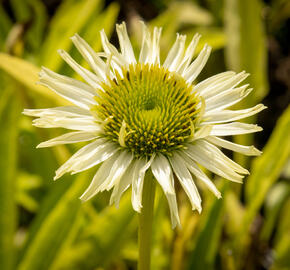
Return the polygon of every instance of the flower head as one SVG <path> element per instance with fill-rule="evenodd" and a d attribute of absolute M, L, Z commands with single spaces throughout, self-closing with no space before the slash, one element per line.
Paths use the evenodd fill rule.
<path fill-rule="evenodd" d="M 237 103 L 249 94 L 252 89 L 247 89 L 248 85 L 238 86 L 249 74 L 243 73 L 225 72 L 211 77 L 197 84 L 192 84 L 205 65 L 211 50 L 207 44 L 193 61 L 194 51 L 201 36 L 195 35 L 189 45 L 185 48 L 186 36 L 178 35 L 164 62 L 160 63 L 159 50 L 161 28 L 154 28 L 152 35 L 143 23 L 143 39 L 139 57 L 137 61 L 127 33 L 125 22 L 117 26 L 121 53 L 109 42 L 105 33 L 101 30 L 101 38 L 104 52 L 98 54 L 77 34 L 71 38 L 73 43 L 90 66 L 92 71 L 84 68 L 77 63 L 64 51 L 59 51 L 62 58 L 83 78 L 85 82 L 60 75 L 44 67 L 40 73 L 40 82 L 75 105 L 47 109 L 25 110 L 25 114 L 37 117 L 33 122 L 34 126 L 48 128 L 62 127 L 74 131 L 42 143 L 37 147 L 47 147 L 62 144 L 91 141 L 77 152 L 56 171 L 56 179 L 69 172 L 74 174 L 101 164 L 90 185 L 80 199 L 87 200 L 101 191 L 113 189 L 110 202 L 118 204 L 123 192 L 132 184 L 132 204 L 134 209 L 140 213 L 142 206 L 142 191 L 144 179 L 147 170 L 151 169 L 154 176 L 161 186 L 168 200 L 173 227 L 180 223 L 178 214 L 174 182 L 174 175 L 178 180 L 189 198 L 193 209 L 201 211 L 201 199 L 195 184 L 195 179 L 202 182 L 218 197 L 222 196 L 213 183 L 201 169 L 200 165 L 220 176 L 235 182 L 242 182 L 243 175 L 249 172 L 223 154 L 220 147 L 248 155 L 259 155 L 260 151 L 252 146 L 243 146 L 228 141 L 220 137 L 256 132 L 262 130 L 257 125 L 241 123 L 236 121 L 255 114 L 266 108 L 261 104 L 245 110 L 231 110 L 227 108 Z"/>

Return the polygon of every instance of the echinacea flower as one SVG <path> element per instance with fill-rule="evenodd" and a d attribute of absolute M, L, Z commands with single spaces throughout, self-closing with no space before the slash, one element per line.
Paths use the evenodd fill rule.
<path fill-rule="evenodd" d="M 174 180 L 175 175 L 189 198 L 193 209 L 201 211 L 201 199 L 194 180 L 202 181 L 219 199 L 221 194 L 199 165 L 218 175 L 235 182 L 241 183 L 244 176 L 248 171 L 223 154 L 219 147 L 224 148 L 247 155 L 259 155 L 260 151 L 253 147 L 235 144 L 221 137 L 256 132 L 262 129 L 256 125 L 243 123 L 236 121 L 255 114 L 266 108 L 261 104 L 244 110 L 230 110 L 229 107 L 239 102 L 251 92 L 247 85 L 238 86 L 249 75 L 244 72 L 236 73 L 231 71 L 218 74 L 196 84 L 194 82 L 205 65 L 210 54 L 211 49 L 207 44 L 193 61 L 194 54 L 200 35 L 195 35 L 189 45 L 185 48 L 186 35 L 178 35 L 164 62 L 160 63 L 160 44 L 161 28 L 154 28 L 153 34 L 142 24 L 143 41 L 138 59 L 136 58 L 128 36 L 125 23 L 116 26 L 121 52 L 110 43 L 104 31 L 100 31 L 104 52 L 98 54 L 77 34 L 72 37 L 72 41 L 78 50 L 91 67 L 91 71 L 79 65 L 64 51 L 60 49 L 59 54 L 69 66 L 83 78 L 84 82 L 58 74 L 46 68 L 40 72 L 40 84 L 46 86 L 75 105 L 45 109 L 25 110 L 26 115 L 39 117 L 32 122 L 36 127 L 55 128 L 59 127 L 74 130 L 63 135 L 42 143 L 37 147 L 48 147 L 63 144 L 92 141 L 77 152 L 56 171 L 56 180 L 66 173 L 75 174 L 101 164 L 88 188 L 80 198 L 86 201 L 99 192 L 113 189 L 110 202 L 118 204 L 122 194 L 132 185 L 132 204 L 135 211 L 140 212 L 142 207 L 142 190 L 146 171 L 150 169 L 163 190 L 168 200 L 173 228 L 180 223 L 178 213 Z"/>

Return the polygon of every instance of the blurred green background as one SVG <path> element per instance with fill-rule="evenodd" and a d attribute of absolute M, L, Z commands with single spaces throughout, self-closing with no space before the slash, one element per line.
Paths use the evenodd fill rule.
<path fill-rule="evenodd" d="M 265 153 L 256 159 L 234 154 L 233 159 L 251 170 L 251 175 L 245 179 L 244 185 L 230 183 L 218 177 L 214 180 L 222 192 L 224 199 L 218 200 L 201 186 L 204 210 L 201 215 L 193 212 L 182 190 L 177 190 L 182 229 L 171 230 L 168 206 L 162 192 L 158 188 L 154 216 L 152 270 L 169 269 L 173 270 L 238 269 L 290 269 L 290 163 L 289 159 L 290 143 L 290 110 L 288 106 L 290 94 L 290 59 L 289 52 L 290 22 L 290 0 L 194 0 L 190 1 L 142 0 L 115 1 L 93 0 L 12 0 L 0 2 L 0 208 L 0 270 L 38 270 L 73 269 L 95 270 L 108 269 L 137 269 L 137 215 L 132 210 L 129 190 L 123 198 L 119 209 L 108 206 L 109 193 L 100 194 L 90 201 L 82 204 L 78 198 L 87 186 L 95 169 L 75 176 L 66 176 L 56 182 L 52 181 L 54 172 L 80 145 L 61 146 L 48 149 L 34 149 L 40 142 L 61 134 L 63 130 L 36 129 L 31 124 L 31 119 L 21 114 L 24 108 L 45 108 L 64 104 L 64 100 L 58 97 L 51 91 L 36 84 L 40 66 L 46 66 L 59 73 L 76 76 L 63 62 L 57 53 L 57 49 L 68 50 L 81 64 L 86 65 L 72 45 L 70 38 L 76 31 L 97 51 L 101 50 L 99 31 L 104 28 L 113 43 L 118 45 L 114 28 L 116 23 L 126 20 L 133 45 L 137 51 L 140 37 L 139 20 L 145 20 L 150 27 L 163 26 L 161 49 L 163 60 L 174 40 L 177 32 L 188 35 L 188 40 L 198 31 L 202 36 L 200 49 L 205 42 L 213 46 L 213 52 L 199 80 L 229 69 L 237 71 L 245 70 L 252 75 L 247 79 L 255 91 L 235 108 L 244 108 L 260 102 L 268 106 L 267 110 L 248 120 L 262 126 L 265 130 L 259 134 L 234 137 L 234 141 L 243 144 L 254 144 Z"/>

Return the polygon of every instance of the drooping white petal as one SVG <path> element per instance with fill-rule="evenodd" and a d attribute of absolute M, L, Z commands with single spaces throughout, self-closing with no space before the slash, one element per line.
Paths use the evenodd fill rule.
<path fill-rule="evenodd" d="M 94 88 L 96 89 L 100 88 L 100 80 L 95 74 L 88 70 L 84 68 L 75 61 L 68 53 L 63 50 L 58 50 L 59 55 L 60 55 L 67 64 L 76 72 L 90 85 Z"/>
<path fill-rule="evenodd" d="M 253 146 L 246 146 L 230 142 L 231 141 L 225 140 L 214 136 L 210 136 L 206 138 L 206 140 L 218 146 L 246 155 L 251 156 L 257 156 L 261 154 L 262 152 L 257 149 Z"/>
<path fill-rule="evenodd" d="M 175 174 L 179 180 L 182 186 L 190 200 L 192 206 L 192 210 L 193 210 L 197 209 L 199 213 L 200 213 L 202 209 L 201 204 L 201 199 L 199 193 L 195 184 L 187 168 L 184 163 L 184 161 L 180 155 L 178 153 L 174 153 L 172 157 L 169 158 L 170 160 L 171 165 Z"/>
<path fill-rule="evenodd" d="M 99 191 L 100 193 L 100 187 L 105 180 L 109 175 L 114 163 L 116 163 L 115 162 L 119 155 L 119 152 L 117 152 L 108 159 L 102 163 L 102 164 L 99 169 L 98 169 L 89 186 L 80 198 L 80 199 L 84 201 L 88 200 L 98 193 Z"/>
<path fill-rule="evenodd" d="M 251 108 L 240 110 L 234 110 L 236 111 L 231 110 L 215 111 L 205 112 L 204 117 L 205 120 L 204 123 L 207 124 L 223 123 L 230 122 L 238 120 L 254 115 L 267 108 L 267 107 L 262 104 L 259 104 Z"/>
<path fill-rule="evenodd" d="M 77 163 L 81 160 L 85 160 L 87 156 L 91 156 L 92 155 L 101 148 L 102 148 L 106 145 L 106 141 L 103 139 L 96 139 L 96 140 L 89 144 L 83 147 L 79 150 L 73 155 L 58 169 L 57 170 L 54 179 L 55 180 L 59 178 L 64 174 L 67 172 L 71 171 L 72 166 Z"/>
<path fill-rule="evenodd" d="M 116 26 L 116 28 L 119 39 L 120 46 L 123 57 L 127 60 L 129 64 L 136 63 L 136 59 L 135 58 L 134 53 L 130 40 L 128 36 L 127 30 L 125 22 L 123 22 L 123 23 Z"/>
<path fill-rule="evenodd" d="M 88 44 L 88 43 L 77 34 L 75 34 L 71 39 L 78 50 L 89 64 L 94 71 L 96 73 L 100 80 L 105 81 L 106 81 L 106 74 L 105 69 L 106 71 L 106 65 L 105 63 L 98 55 Z"/>
<path fill-rule="evenodd" d="M 208 88 L 210 88 L 233 77 L 236 73 L 232 71 L 226 71 L 212 76 L 200 82 L 194 86 L 194 90 L 198 92 L 199 93 L 206 92 Z"/>
<path fill-rule="evenodd" d="M 110 190 L 114 185 L 118 183 L 121 178 L 131 163 L 133 159 L 133 154 L 126 151 L 122 151 L 119 156 L 114 163 L 109 175 L 105 181 L 104 181 L 100 187 L 99 186 L 100 191 L 106 190 Z"/>
<path fill-rule="evenodd" d="M 185 44 L 186 36 L 177 34 L 177 37 L 175 42 L 169 52 L 162 66 L 166 68 L 170 71 L 176 71 L 183 57 Z"/>
<path fill-rule="evenodd" d="M 157 155 L 152 163 L 151 168 L 152 172 L 156 179 L 159 183 L 163 189 L 165 193 L 168 193 L 173 194 L 174 192 L 174 185 L 172 185 L 172 181 L 170 181 L 171 176 L 172 178 L 172 173 L 170 165 L 167 159 L 164 155 L 160 154 L 158 155 Z"/>
<path fill-rule="evenodd" d="M 177 68 L 177 71 L 179 74 L 183 74 L 184 70 L 187 69 L 192 60 L 195 50 L 201 36 L 202 35 L 196 34 L 195 34 L 192 40 L 188 46 L 185 52 L 183 59 Z"/>
<path fill-rule="evenodd" d="M 59 107 L 44 109 L 25 109 L 23 113 L 24 114 L 29 116 L 40 117 L 63 117 L 80 118 L 82 117 L 88 119 L 92 119 L 93 121 L 93 118 L 89 111 L 75 106 L 61 106 L 63 107 Z"/>
<path fill-rule="evenodd" d="M 209 170 L 220 176 L 235 182 L 241 183 L 242 181 L 243 176 L 238 174 L 230 167 L 223 163 L 223 160 L 219 159 L 215 155 L 213 152 L 208 151 L 204 148 L 199 146 L 200 145 L 187 145 L 188 149 L 185 152 L 189 157 Z"/>
<path fill-rule="evenodd" d="M 153 174 L 161 186 L 167 198 L 169 205 L 172 225 L 173 229 L 176 225 L 180 225 L 180 222 L 178 212 L 176 197 L 174 186 L 174 181 L 172 171 L 169 162 L 166 157 L 160 154 L 155 157 L 155 158 L 152 163 L 151 168 Z"/>
<path fill-rule="evenodd" d="M 90 154 L 86 155 L 85 159 L 79 158 L 77 163 L 76 161 L 71 167 L 70 170 L 71 171 L 73 175 L 82 171 L 87 170 L 101 163 L 106 160 L 111 156 L 118 151 L 118 147 L 114 144 L 108 142 L 103 145 L 98 146 L 98 148 L 94 149 Z"/>
<path fill-rule="evenodd" d="M 68 80 L 57 78 L 57 76 L 52 76 L 52 72 L 47 69 L 42 69 L 39 75 L 40 79 L 39 84 L 43 85 L 54 91 L 54 92 L 63 97 L 67 100 L 80 107 L 86 109 L 90 109 L 90 107 L 96 104 L 94 97 L 97 94 L 93 94 L 93 89 L 86 85 L 79 82 L 72 81 L 68 83 Z"/>
<path fill-rule="evenodd" d="M 147 163 L 145 159 L 141 159 L 136 162 L 136 165 L 134 169 L 134 180 L 132 184 L 132 197 L 131 199 L 133 208 L 135 211 L 140 212 L 142 207 L 142 195 L 144 179 L 145 174 L 148 169 L 151 165 L 155 157 L 155 154 L 153 154 L 150 159 Z"/>
<path fill-rule="evenodd" d="M 134 179 L 134 175 L 135 161 L 132 161 L 132 162 L 127 169 L 121 178 L 114 186 L 110 199 L 110 204 L 111 206 L 114 202 L 115 204 L 118 209 L 119 205 L 120 199 L 122 195 L 129 187 Z"/>
<path fill-rule="evenodd" d="M 78 132 L 73 132 L 67 133 L 47 141 L 40 143 L 37 147 L 37 148 L 50 147 L 55 146 L 61 144 L 67 144 L 81 142 L 88 141 L 94 139 L 98 137 L 97 133 L 93 132 L 81 131 L 76 131 Z"/>
<path fill-rule="evenodd" d="M 204 46 L 204 47 L 192 64 L 186 69 L 185 70 L 182 75 L 184 78 L 188 83 L 192 83 L 196 78 L 199 74 L 205 65 L 209 57 L 211 51 L 211 47 L 207 45 Z"/>
<path fill-rule="evenodd" d="M 221 194 L 218 190 L 214 184 L 207 176 L 198 166 L 193 160 L 189 158 L 189 156 L 185 154 L 186 150 L 183 150 L 185 151 L 180 153 L 180 154 L 186 166 L 195 177 L 202 182 L 214 193 L 217 198 L 221 198 Z"/>
<path fill-rule="evenodd" d="M 210 135 L 215 136 L 226 136 L 239 135 L 257 132 L 264 130 L 259 126 L 254 124 L 250 124 L 237 122 L 234 122 L 232 123 L 213 125 L 212 128 Z"/>
<path fill-rule="evenodd" d="M 206 112 L 213 111 L 219 111 L 229 107 L 237 103 L 246 97 L 252 90 L 253 89 L 245 89 L 249 86 L 248 85 L 244 85 L 244 86 L 237 88 L 228 90 L 214 96 L 210 98 L 205 100 L 206 106 Z"/>
<path fill-rule="evenodd" d="M 79 118 L 59 117 L 50 117 L 46 116 L 48 117 L 38 118 L 33 120 L 33 125 L 37 127 L 46 128 L 64 128 L 74 130 L 85 131 L 94 132 L 98 132 L 102 131 L 102 127 L 93 120 L 84 118 Z"/>
<path fill-rule="evenodd" d="M 91 86 L 83 82 L 73 78 L 68 77 L 64 75 L 59 74 L 45 67 L 42 67 L 41 70 L 41 74 L 39 75 L 43 76 L 45 74 L 48 78 L 52 80 L 56 80 L 60 82 L 61 83 L 66 84 L 71 87 L 79 89 L 79 93 L 80 92 L 84 91 L 94 95 L 96 95 L 96 90 Z"/>
<path fill-rule="evenodd" d="M 198 140 L 195 145 L 199 147 L 204 149 L 204 151 L 206 151 L 210 152 L 215 156 L 215 160 L 218 161 L 220 160 L 221 163 L 232 169 L 236 172 L 240 174 L 249 174 L 249 171 L 244 168 L 235 162 L 231 159 L 226 156 L 222 151 L 212 144 L 205 140 Z"/>
<path fill-rule="evenodd" d="M 169 193 L 165 193 L 166 196 L 168 201 L 170 211 L 171 219 L 172 228 L 175 228 L 176 226 L 180 227 L 180 221 L 178 211 L 176 196 L 175 191 L 173 194 Z M 171 182 L 173 182 L 173 176 L 171 176 L 170 179 Z"/>
<path fill-rule="evenodd" d="M 207 99 L 220 93 L 227 90 L 232 89 L 248 77 L 249 74 L 242 72 L 236 74 L 233 72 L 226 72 L 219 74 L 222 76 L 214 76 L 206 80 L 204 84 L 202 82 L 196 85 L 194 89 L 202 96 L 206 99 Z M 210 79 L 213 78 L 212 80 Z"/>

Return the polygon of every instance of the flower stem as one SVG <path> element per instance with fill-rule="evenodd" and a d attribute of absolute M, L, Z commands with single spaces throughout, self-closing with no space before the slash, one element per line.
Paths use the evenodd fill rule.
<path fill-rule="evenodd" d="M 143 206 L 140 214 L 139 215 L 139 230 L 138 234 L 139 240 L 139 255 L 138 270 L 150 270 L 151 243 L 152 235 L 152 225 L 154 208 L 155 188 L 155 180 L 151 172 L 147 172 L 145 176 L 143 188 L 142 203 Z"/>

